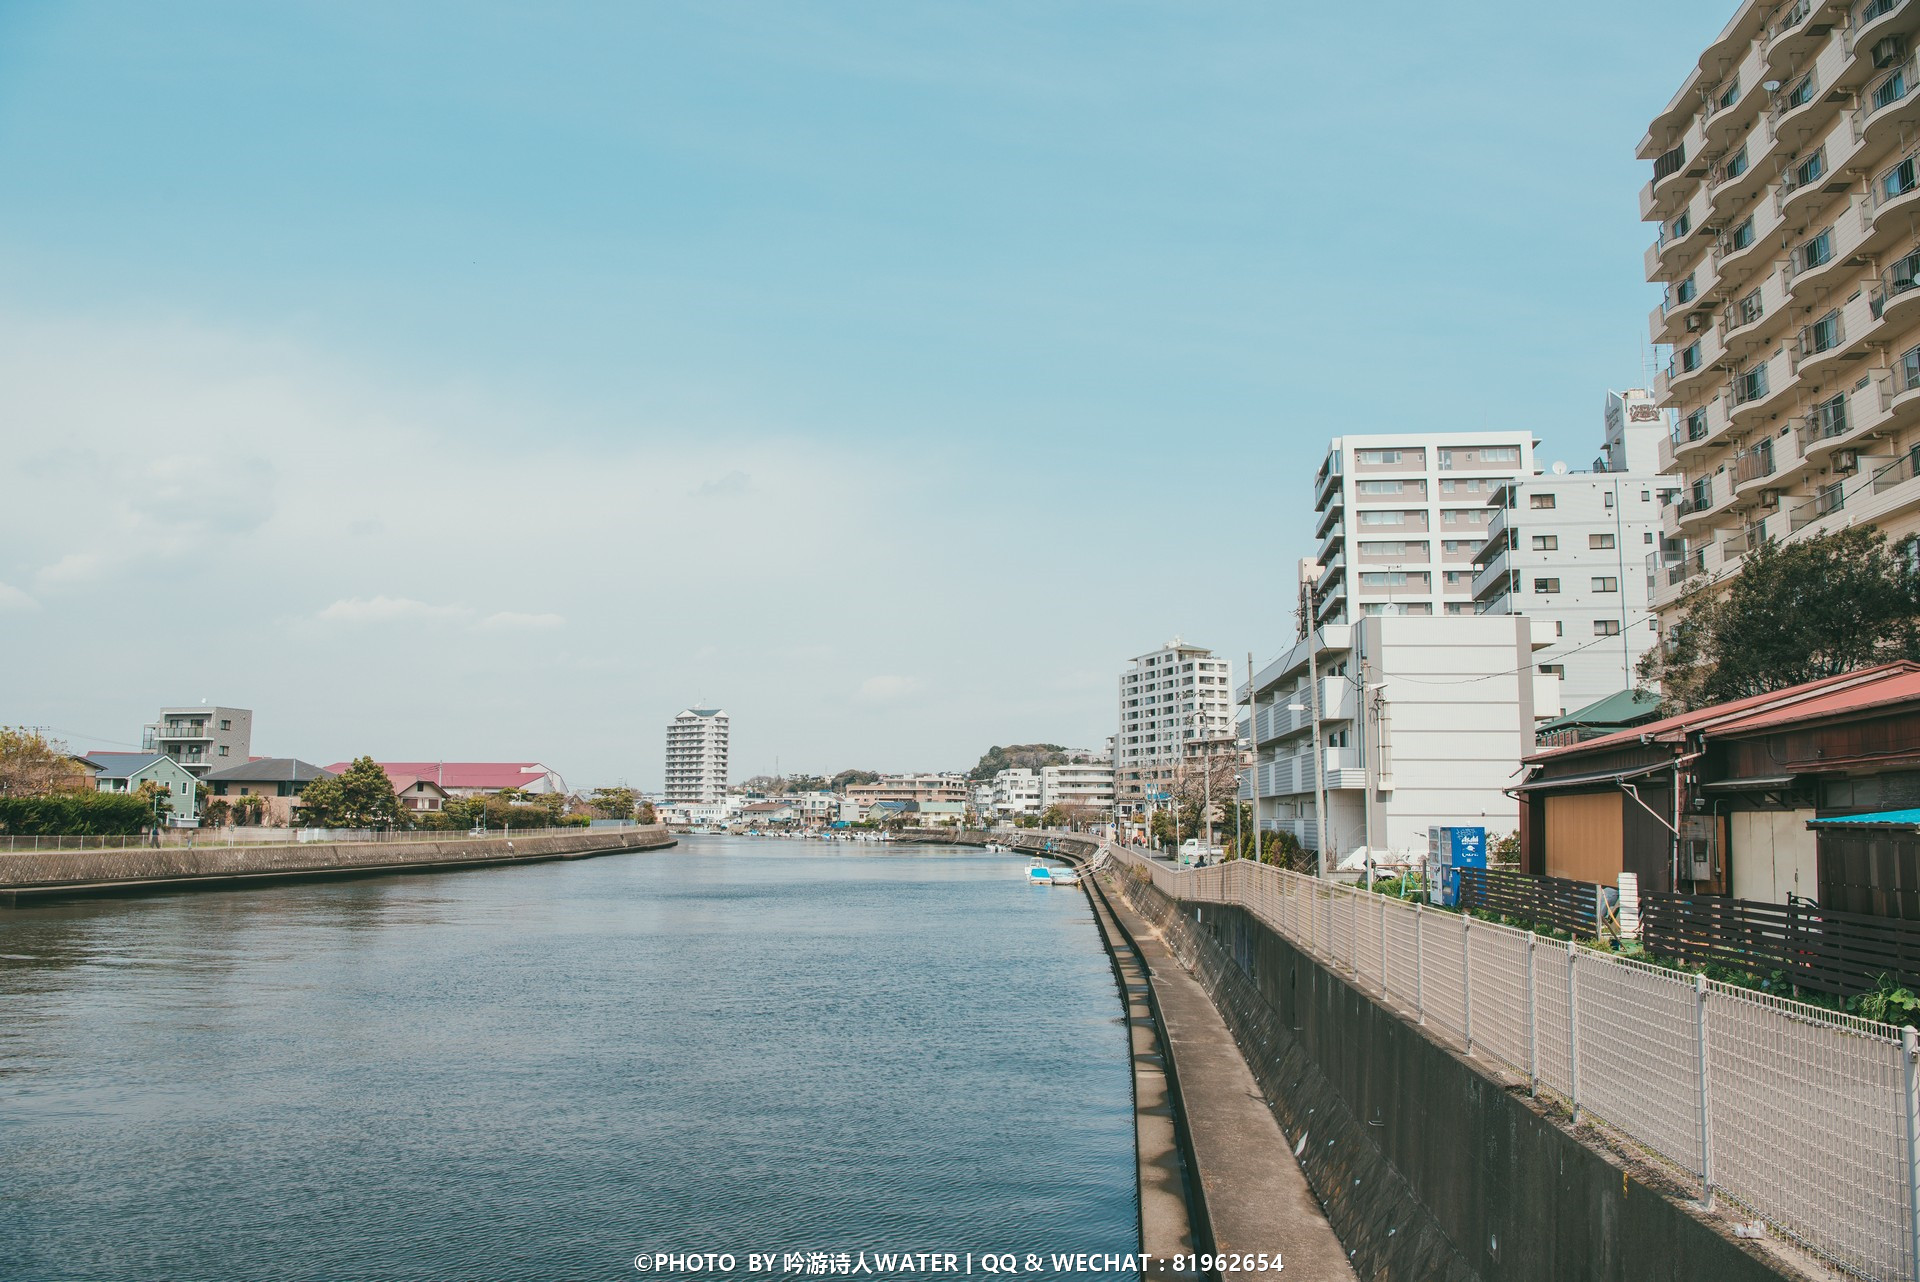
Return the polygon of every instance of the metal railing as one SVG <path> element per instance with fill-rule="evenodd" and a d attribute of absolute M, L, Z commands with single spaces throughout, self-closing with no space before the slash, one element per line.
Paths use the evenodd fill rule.
<path fill-rule="evenodd" d="M 1185 871 L 1115 847 L 1121 867 L 1175 900 L 1238 905 L 1354 983 L 1396 1003 L 1471 1055 L 1499 1063 L 1582 1118 L 1605 1123 L 1698 1190 L 1703 1203 L 1721 1197 L 1849 1273 L 1881 1282 L 1915 1279 L 1920 1237 L 1915 1184 L 1920 1172 L 1920 1035 L 1480 920 L 1244 860 Z"/>

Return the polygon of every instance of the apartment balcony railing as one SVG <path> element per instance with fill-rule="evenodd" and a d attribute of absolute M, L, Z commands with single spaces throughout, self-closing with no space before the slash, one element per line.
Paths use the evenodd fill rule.
<path fill-rule="evenodd" d="M 1844 509 L 1846 497 L 1844 481 L 1837 481 L 1824 487 L 1811 499 L 1789 510 L 1789 531 L 1796 532 L 1815 522 Z"/>
<path fill-rule="evenodd" d="M 1855 138 L 1864 138 L 1869 124 L 1892 108 L 1908 99 L 1916 85 L 1920 85 L 1920 58 L 1910 55 L 1904 62 L 1883 74 L 1869 86 L 1852 115 Z"/>
<path fill-rule="evenodd" d="M 1881 493 L 1920 475 L 1920 445 L 1916 445 L 1906 453 L 1876 470 L 1872 477 L 1871 489 L 1875 493 Z"/>
<path fill-rule="evenodd" d="M 1735 484 L 1740 485 L 1773 475 L 1775 468 L 1772 440 L 1768 439 L 1740 452 L 1735 459 Z"/>

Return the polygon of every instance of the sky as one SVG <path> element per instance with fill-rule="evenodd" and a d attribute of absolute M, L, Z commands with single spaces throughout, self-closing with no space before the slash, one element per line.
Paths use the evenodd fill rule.
<path fill-rule="evenodd" d="M 689 704 L 732 713 L 735 774 L 962 768 L 996 742 L 1103 746 L 1126 661 L 1176 636 L 1260 663 L 1290 642 L 1295 561 L 1312 553 L 1309 478 L 1338 433 L 1531 428 L 1546 459 L 1582 466 L 1598 451 L 1604 390 L 1650 382 L 1637 140 L 1734 9 L 1731 1 L 1621 0 L 1614 4 L 900 3 L 256 3 L 0 0 L 0 724 L 47 726 L 77 749 L 128 747 L 164 703 L 252 707 L 256 755 L 544 761 L 579 786 L 660 787 L 665 722 Z"/>

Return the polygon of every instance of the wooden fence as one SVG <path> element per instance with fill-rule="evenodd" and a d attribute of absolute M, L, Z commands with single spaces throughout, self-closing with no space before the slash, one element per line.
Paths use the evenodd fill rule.
<path fill-rule="evenodd" d="M 1496 869 L 1463 868 L 1459 870 L 1459 904 L 1462 909 L 1489 912 L 1524 924 L 1530 928 L 1558 930 L 1579 938 L 1594 938 L 1601 928 L 1600 894 L 1602 888 L 1596 884 L 1567 879 L 1537 876 Z"/>
<path fill-rule="evenodd" d="M 1787 905 L 1703 895 L 1650 894 L 1642 897 L 1642 938 L 1648 952 L 1684 963 L 1720 965 L 1762 979 L 1777 972 L 1796 988 L 1847 997 L 1876 988 L 1882 975 L 1908 989 L 1920 990 L 1920 923 L 1803 905 Z"/>

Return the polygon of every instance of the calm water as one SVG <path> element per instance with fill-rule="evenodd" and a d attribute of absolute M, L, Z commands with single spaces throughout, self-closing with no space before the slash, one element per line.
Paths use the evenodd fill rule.
<path fill-rule="evenodd" d="M 0 910 L 0 1279 L 632 1279 L 639 1251 L 1129 1251 L 1137 1249 L 1130 1078 L 1118 997 L 1083 894 L 1023 885 L 1020 859 L 951 849 L 890 854 L 807 843 L 690 838 L 676 851 L 510 869 Z"/>

